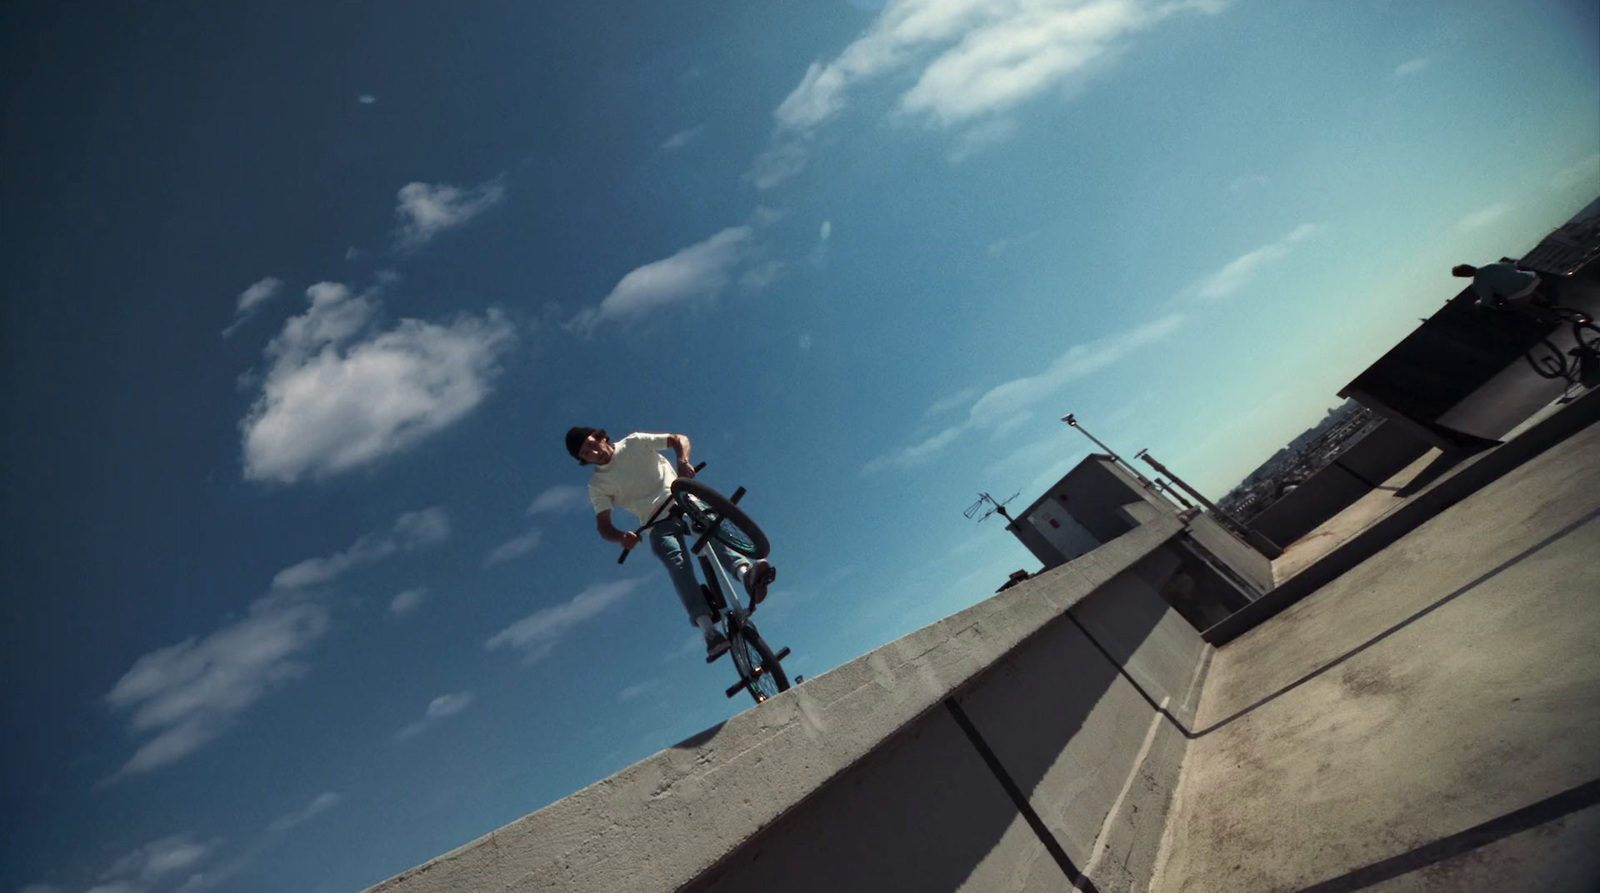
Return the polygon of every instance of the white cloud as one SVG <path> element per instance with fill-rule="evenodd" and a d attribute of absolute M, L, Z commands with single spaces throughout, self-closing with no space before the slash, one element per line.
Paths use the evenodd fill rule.
<path fill-rule="evenodd" d="M 936 401 L 930 405 L 923 415 L 923 419 L 930 419 L 970 403 L 979 393 L 979 389 L 975 387 L 965 387 L 955 393 Z"/>
<path fill-rule="evenodd" d="M 705 240 L 683 249 L 669 257 L 646 264 L 626 274 L 599 305 L 580 312 L 569 325 L 586 333 L 602 323 L 633 320 L 664 308 L 714 298 L 726 287 L 732 277 L 732 272 L 742 259 L 754 229 L 749 224 L 725 229 Z"/>
<path fill-rule="evenodd" d="M 1596 179 L 1600 177 L 1600 153 L 1595 153 L 1557 172 L 1551 179 L 1552 189 L 1568 190 L 1587 185 L 1592 187 Z"/>
<path fill-rule="evenodd" d="M 618 700 L 624 702 L 631 701 L 660 687 L 661 683 L 658 679 L 648 681 L 624 687 L 618 694 Z M 693 644 L 700 644 L 698 638 Z"/>
<path fill-rule="evenodd" d="M 1274 242 L 1246 253 L 1224 265 L 1221 269 L 1190 285 L 1183 293 L 1193 300 L 1203 302 L 1214 302 L 1236 292 L 1248 284 L 1263 267 L 1288 255 L 1295 245 L 1318 234 L 1322 229 L 1319 225 L 1307 223 L 1298 226 L 1283 237 Z"/>
<path fill-rule="evenodd" d="M 494 548 L 486 557 L 482 567 L 487 568 L 531 553 L 542 543 L 542 532 L 537 529 L 532 529 Z"/>
<path fill-rule="evenodd" d="M 245 478 L 291 484 L 306 476 L 324 477 L 368 465 L 413 445 L 459 421 L 487 397 L 501 356 L 515 341 L 512 327 L 500 312 L 491 309 L 484 317 L 464 316 L 445 326 L 407 318 L 385 333 L 368 331 L 379 306 L 373 293 L 354 295 L 340 283 L 321 283 L 308 289 L 309 310 L 290 320 L 265 351 L 271 367 L 260 384 L 261 392 L 241 425 Z"/>
<path fill-rule="evenodd" d="M 1019 130 L 1015 118 L 1003 117 L 980 123 L 968 129 L 956 138 L 956 143 L 947 156 L 951 164 L 959 164 L 988 148 L 1007 141 Z"/>
<path fill-rule="evenodd" d="M 154 841 L 121 857 L 101 876 L 101 880 L 122 879 L 127 880 L 135 878 L 147 882 L 151 882 L 180 871 L 191 869 L 215 849 L 215 843 L 197 843 L 186 834 L 173 836 Z"/>
<path fill-rule="evenodd" d="M 1462 217 L 1456 224 L 1456 229 L 1460 231 L 1468 231 L 1482 228 L 1490 225 L 1510 211 L 1510 205 L 1504 202 L 1499 202 L 1477 210 Z"/>
<path fill-rule="evenodd" d="M 1116 363 L 1133 351 L 1166 338 L 1185 322 L 1182 314 L 1173 313 L 1156 319 L 1130 331 L 1085 344 L 1074 345 L 1037 374 L 1008 381 L 990 389 L 975 400 L 968 409 L 967 418 L 909 446 L 873 459 L 862 470 L 863 475 L 890 469 L 911 468 L 929 461 L 970 430 L 991 431 L 1013 427 L 1037 405 L 1060 394 L 1073 382 Z M 948 398 L 929 408 L 947 412 Z"/>
<path fill-rule="evenodd" d="M 1131 36 L 1177 13 L 1189 11 L 1214 14 L 1226 5 L 1218 0 L 900 0 L 889 5 L 868 30 L 830 62 L 813 61 L 796 87 L 773 112 L 776 126 L 772 147 L 759 156 L 747 178 L 759 189 L 770 189 L 800 172 L 814 147 L 816 131 L 849 107 L 850 95 L 869 83 L 913 81 L 896 104 L 896 114 L 948 128 L 960 128 L 1007 112 L 1047 92 L 1061 90 L 1119 52 Z M 953 157 L 959 158 L 1009 135 L 1005 126 L 970 132 Z"/>
<path fill-rule="evenodd" d="M 419 608 L 426 596 L 426 588 L 418 587 L 403 591 L 396 595 L 391 602 L 388 609 L 391 614 L 398 616 L 409 613 Z"/>
<path fill-rule="evenodd" d="M 431 700 L 422 719 L 407 725 L 396 735 L 397 740 L 403 740 L 415 736 L 445 718 L 458 714 L 467 708 L 476 697 L 471 690 L 457 693 L 444 695 Z"/>
<path fill-rule="evenodd" d="M 662 143 L 660 149 L 668 151 L 677 150 L 685 147 L 698 138 L 704 132 L 704 124 L 676 132 Z"/>
<path fill-rule="evenodd" d="M 591 585 L 568 601 L 535 611 L 487 639 L 484 646 L 491 651 L 507 645 L 523 651 L 525 663 L 533 663 L 548 655 L 562 639 L 577 626 L 614 606 L 638 587 L 644 580 L 637 578 Z"/>
<path fill-rule="evenodd" d="M 330 582 L 353 568 L 385 559 L 400 552 L 443 542 L 450 535 L 450 525 L 445 508 L 436 506 L 424 510 L 402 514 L 396 520 L 390 531 L 380 534 L 368 534 L 361 537 L 348 549 L 327 557 L 307 559 L 277 573 L 272 582 L 273 589 L 296 589 Z"/>
<path fill-rule="evenodd" d="M 279 817 L 268 827 L 270 833 L 282 833 L 326 811 L 344 800 L 344 794 L 333 792 L 323 792 L 313 799 L 309 805 L 302 809 Z"/>
<path fill-rule="evenodd" d="M 556 485 L 545 490 L 532 502 L 527 510 L 527 515 L 560 514 L 591 506 L 587 487 L 582 485 Z"/>
<path fill-rule="evenodd" d="M 445 184 L 408 183 L 399 190 L 396 215 L 400 222 L 396 235 L 397 243 L 404 248 L 417 248 L 444 231 L 462 226 L 502 201 L 505 194 L 503 176 L 474 187 L 458 187 Z"/>
<path fill-rule="evenodd" d="M 274 277 L 266 277 L 251 285 L 238 296 L 233 321 L 222 333 L 222 337 L 227 338 L 252 316 L 257 308 L 281 292 L 283 281 Z"/>
<path fill-rule="evenodd" d="M 376 104 L 378 98 L 371 94 L 362 94 L 358 96 L 358 102 L 364 105 Z"/>
<path fill-rule="evenodd" d="M 238 714 L 273 690 L 307 671 L 294 657 L 327 631 L 329 620 L 325 607 L 284 596 L 269 596 L 253 602 L 246 617 L 226 624 L 201 639 L 192 639 L 142 655 L 105 697 L 112 710 L 131 713 L 130 728 L 137 735 L 153 735 L 116 774 L 120 775 L 149 771 L 176 762 L 222 734 Z"/>
<path fill-rule="evenodd" d="M 1427 58 L 1416 58 L 1407 61 L 1399 65 L 1394 71 L 1393 76 L 1397 78 L 1404 78 L 1419 73 L 1427 68 L 1431 64 L 1431 60 Z"/>

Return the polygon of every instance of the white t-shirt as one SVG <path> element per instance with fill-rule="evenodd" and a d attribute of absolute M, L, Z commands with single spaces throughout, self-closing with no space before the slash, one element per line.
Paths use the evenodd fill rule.
<path fill-rule="evenodd" d="M 596 514 L 617 508 L 630 512 L 643 524 L 661 503 L 670 498 L 670 486 L 677 476 L 672 465 L 659 451 L 668 447 L 668 434 L 633 433 L 614 443 L 616 451 L 610 463 L 596 466 L 589 484 L 589 494 Z"/>

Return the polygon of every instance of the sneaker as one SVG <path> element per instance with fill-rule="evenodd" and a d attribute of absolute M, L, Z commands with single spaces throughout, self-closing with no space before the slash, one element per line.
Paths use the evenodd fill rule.
<path fill-rule="evenodd" d="M 705 660 L 709 663 L 717 659 L 729 650 L 730 646 L 729 640 L 720 630 L 712 629 L 705 634 L 705 640 L 707 652 Z"/>
<path fill-rule="evenodd" d="M 752 605 L 759 605 L 767 595 L 767 587 L 775 580 L 776 574 L 775 568 L 763 558 L 749 566 L 744 576 L 744 585 Z"/>

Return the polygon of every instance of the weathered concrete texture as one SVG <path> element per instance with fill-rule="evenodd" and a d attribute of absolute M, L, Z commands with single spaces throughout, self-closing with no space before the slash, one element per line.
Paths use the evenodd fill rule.
<path fill-rule="evenodd" d="M 1057 569 L 914 633 L 794 689 L 692 740 L 656 755 L 461 848 L 371 888 L 384 893 L 453 893 L 506 890 L 577 891 L 673 891 L 696 879 L 909 726 L 1060 617 L 1069 607 L 1102 587 L 1177 536 L 1182 526 L 1175 518 L 1158 518 Z M 909 825 L 921 818 L 909 814 L 901 820 Z M 989 843 L 1006 839 L 991 832 Z"/>
<path fill-rule="evenodd" d="M 1154 891 L 1504 890 L 1591 891 L 1600 886 L 1600 866 L 1592 846 L 1600 775 L 1600 610 L 1600 426 L 1591 426 L 1433 519 L 1308 598 L 1215 652 Z"/>

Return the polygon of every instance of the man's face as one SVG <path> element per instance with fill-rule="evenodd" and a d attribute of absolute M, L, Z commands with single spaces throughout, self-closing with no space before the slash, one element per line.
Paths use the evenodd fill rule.
<path fill-rule="evenodd" d="M 594 465 L 604 465 L 609 463 L 615 454 L 615 448 L 604 431 L 597 431 L 587 437 L 579 449 L 579 459 Z"/>

